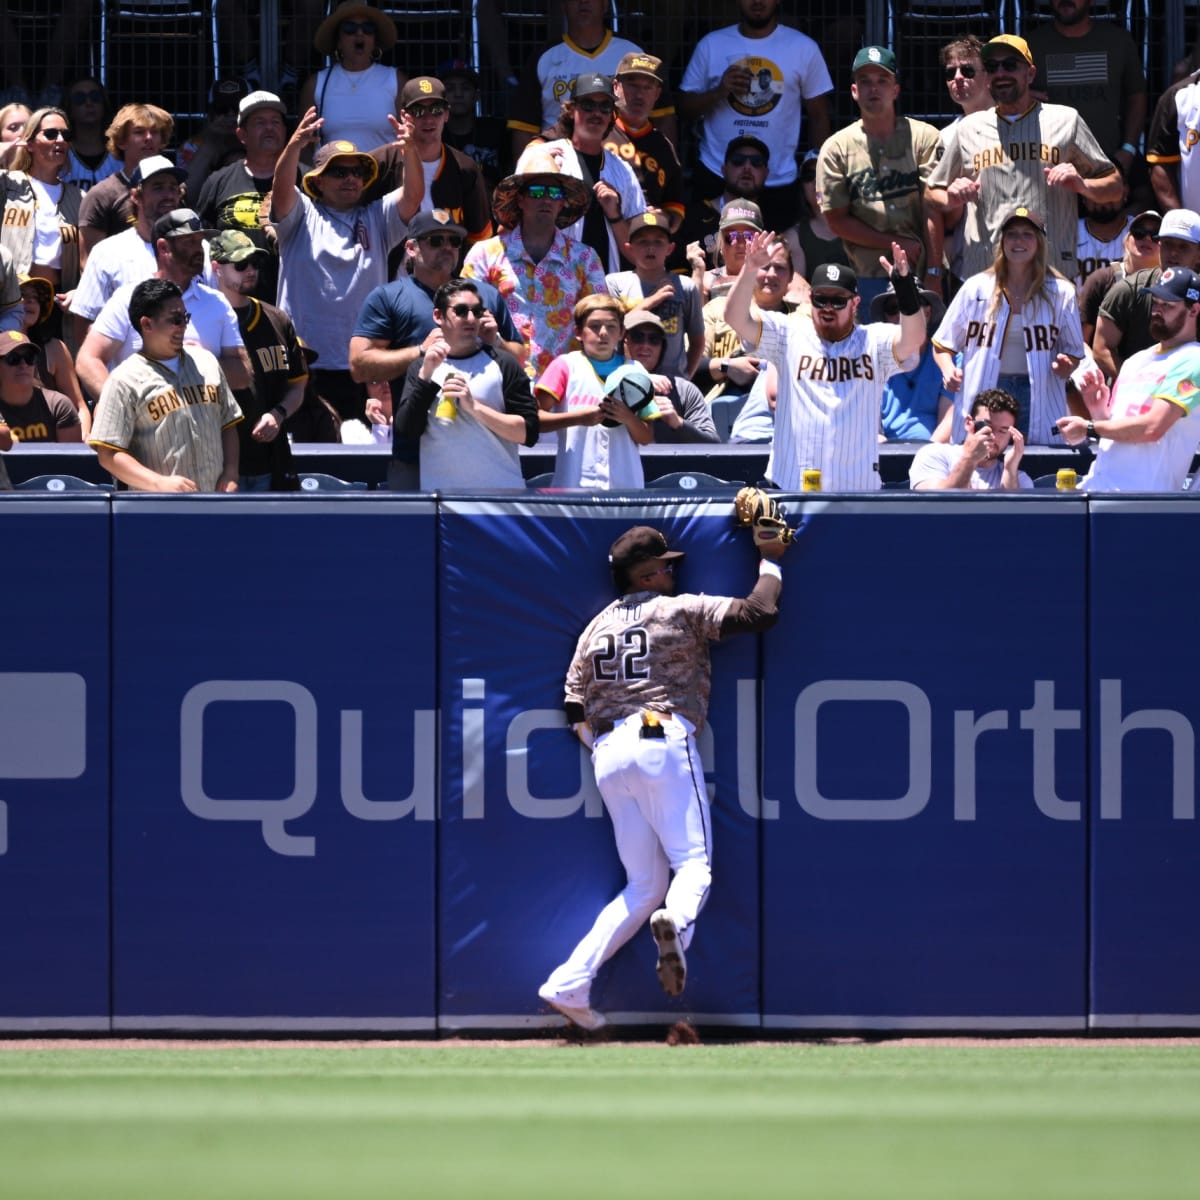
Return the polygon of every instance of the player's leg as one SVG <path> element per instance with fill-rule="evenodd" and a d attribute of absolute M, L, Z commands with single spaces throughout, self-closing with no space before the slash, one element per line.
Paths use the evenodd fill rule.
<path fill-rule="evenodd" d="M 691 723 L 678 716 L 665 724 L 667 753 L 662 771 L 650 778 L 645 811 L 674 874 L 663 905 L 676 927 L 682 950 L 690 944 L 696 919 L 707 899 L 711 886 L 712 834 L 710 809 L 699 753 Z"/>
<path fill-rule="evenodd" d="M 636 725 L 620 726 L 597 743 L 593 757 L 598 786 L 613 825 L 616 847 L 627 877 L 626 887 L 600 912 L 593 925 L 563 964 L 554 970 L 538 993 L 548 1000 L 548 993 L 584 1007 L 590 1004 L 590 987 L 601 965 L 634 935 L 662 900 L 667 888 L 669 869 L 657 835 L 645 817 L 633 788 L 641 784 L 636 765 Z"/>

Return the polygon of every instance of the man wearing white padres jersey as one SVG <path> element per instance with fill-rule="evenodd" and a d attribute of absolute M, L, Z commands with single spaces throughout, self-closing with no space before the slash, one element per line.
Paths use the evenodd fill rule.
<path fill-rule="evenodd" d="M 779 373 L 774 436 L 766 475 L 783 490 L 799 490 L 804 469 L 819 469 L 822 474 L 822 491 L 866 491 L 879 489 L 878 450 L 882 396 L 887 378 L 911 364 L 920 350 L 926 331 L 919 291 L 902 247 L 893 242 L 893 284 L 900 313 L 900 327 L 886 323 L 856 325 L 859 298 L 853 270 L 828 263 L 815 268 L 811 281 L 811 316 L 763 312 L 753 301 L 754 278 L 770 258 L 776 241 L 775 234 L 764 232 L 753 235 L 745 264 L 726 300 L 725 319 L 750 351 L 775 364 Z M 881 257 L 881 265 L 890 270 L 892 265 Z"/>
<path fill-rule="evenodd" d="M 106 381 L 98 403 L 89 443 L 97 451 L 101 467 L 132 489 L 163 492 L 233 491 L 237 489 L 239 454 L 237 424 L 243 417 L 214 355 L 198 347 L 184 350 L 184 334 L 188 319 L 179 285 L 169 280 L 151 279 L 136 285 L 130 300 L 130 319 L 142 338 L 142 350 L 115 368 Z"/>
<path fill-rule="evenodd" d="M 635 526 L 615 540 L 608 554 L 618 598 L 593 619 L 580 637 L 565 680 L 566 719 L 592 753 L 596 781 L 613 825 L 618 853 L 627 876 L 626 888 L 599 913 L 590 931 L 539 989 L 539 997 L 583 1030 L 603 1027 L 606 1019 L 591 1006 L 591 987 L 601 966 L 649 920 L 658 951 L 657 974 L 666 994 L 677 997 L 686 986 L 686 951 L 711 884 L 711 814 L 695 735 L 705 722 L 711 685 L 710 642 L 733 634 L 765 631 L 777 621 L 781 581 L 780 560 L 787 547 L 781 540 L 761 540 L 759 578 L 746 599 L 675 593 L 675 569 L 685 554 L 669 549 L 665 536 L 655 528 Z"/>
<path fill-rule="evenodd" d="M 1092 365 L 1077 372 L 1076 379 L 1091 419 L 1075 416 L 1060 418 L 1058 428 L 1068 444 L 1098 443 L 1095 460 L 1080 489 L 1087 491 L 1178 491 L 1184 486 L 1200 437 L 1200 347 L 1197 343 L 1197 320 L 1200 315 L 1200 274 L 1185 268 L 1167 268 L 1147 291 L 1151 299 L 1150 330 L 1157 343 L 1127 359 L 1110 390 L 1100 369 Z"/>
<path fill-rule="evenodd" d="M 1165 91 L 1156 105 L 1146 143 L 1146 160 L 1150 167 L 1150 179 L 1155 196 L 1163 211 L 1184 207 L 1193 210 L 1200 209 L 1200 134 L 1200 70 Z"/>
<path fill-rule="evenodd" d="M 971 204 L 977 220 L 965 226 L 963 273 L 965 278 L 989 268 L 1000 231 L 1000 220 L 1016 205 L 1040 212 L 1046 217 L 1051 266 L 1068 278 L 1074 278 L 1079 195 L 1087 195 L 1100 204 L 1120 201 L 1123 184 L 1115 165 L 1107 158 L 1078 112 L 1069 106 L 1038 102 L 1029 88 L 1036 74 L 1025 39 L 1004 33 L 985 44 L 982 59 L 996 107 L 964 116 L 947 134 L 943 156 L 930 174 L 927 201 L 935 211 L 954 213 Z"/>

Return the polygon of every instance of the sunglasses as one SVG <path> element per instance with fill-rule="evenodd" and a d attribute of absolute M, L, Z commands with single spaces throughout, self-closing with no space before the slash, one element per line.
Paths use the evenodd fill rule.
<path fill-rule="evenodd" d="M 46 140 L 52 142 L 60 138 L 69 143 L 72 139 L 72 135 L 67 129 L 50 128 L 40 130 L 39 135 Z"/>
<path fill-rule="evenodd" d="M 834 296 L 813 294 L 810 299 L 814 309 L 827 309 L 844 310 L 850 302 L 851 296 Z"/>
<path fill-rule="evenodd" d="M 1130 236 L 1137 240 L 1153 239 L 1158 236 L 1158 227 L 1135 226 L 1130 229 Z"/>
<path fill-rule="evenodd" d="M 626 332 L 626 339 L 630 342 L 636 344 L 643 343 L 659 345 L 664 344 L 664 336 L 653 329 L 634 329 Z"/>
<path fill-rule="evenodd" d="M 614 111 L 614 105 L 612 101 L 596 101 L 584 99 L 576 102 L 577 107 L 586 113 L 595 114 L 612 114 Z"/>
<path fill-rule="evenodd" d="M 984 63 L 984 69 L 990 75 L 1002 70 L 1006 73 L 1012 73 L 1018 70 L 1020 66 L 1025 65 L 1024 60 L 1016 57 L 1008 57 L 1001 59 L 991 58 Z"/>
<path fill-rule="evenodd" d="M 23 365 L 32 365 L 38 360 L 38 352 L 30 347 L 23 347 L 4 356 L 4 362 L 10 367 L 15 367 Z"/>
<path fill-rule="evenodd" d="M 457 249 L 461 247 L 464 239 L 459 235 L 453 234 L 430 234 L 419 240 L 427 242 L 429 246 L 435 249 L 446 247 Z"/>
<path fill-rule="evenodd" d="M 342 21 L 339 27 L 340 34 L 350 36 L 360 33 L 368 35 L 375 35 L 378 27 L 374 21 L 365 20 L 360 22 L 350 21 Z"/>
<path fill-rule="evenodd" d="M 191 313 L 185 310 L 183 311 L 178 311 L 165 315 L 163 318 L 167 323 L 175 327 L 182 327 L 187 325 L 191 318 Z"/>
<path fill-rule="evenodd" d="M 77 91 L 71 93 L 69 97 L 69 102 L 73 105 L 80 105 L 88 103 L 103 103 L 103 91 L 97 90 Z"/>
<path fill-rule="evenodd" d="M 944 77 L 947 82 L 953 81 L 957 74 L 961 73 L 964 78 L 969 79 L 975 78 L 977 73 L 975 66 L 970 64 L 959 64 L 961 65 L 947 66 L 944 69 Z"/>
<path fill-rule="evenodd" d="M 760 169 L 767 166 L 767 161 L 761 154 L 747 153 L 735 153 L 729 157 L 727 161 L 733 166 L 740 167 L 747 165 Z"/>
<path fill-rule="evenodd" d="M 565 200 L 565 189 L 558 185 L 530 185 L 523 189 L 525 195 L 534 200 L 548 199 L 554 201 Z"/>
<path fill-rule="evenodd" d="M 735 230 L 725 231 L 723 235 L 726 241 L 731 244 L 749 244 L 752 240 L 755 234 L 751 231 Z"/>
<path fill-rule="evenodd" d="M 448 112 L 448 105 L 440 102 L 412 105 L 407 110 L 414 119 L 421 119 L 429 117 L 438 117 Z"/>
<path fill-rule="evenodd" d="M 358 166 L 334 165 L 326 168 L 324 173 L 335 179 L 357 178 L 363 181 L 368 177 L 366 169 Z"/>
<path fill-rule="evenodd" d="M 244 259 L 237 261 L 231 261 L 221 264 L 231 268 L 236 272 L 241 273 L 250 268 L 256 266 L 255 257 L 253 254 Z"/>
<path fill-rule="evenodd" d="M 482 305 L 472 305 L 465 303 L 458 303 L 450 306 L 448 311 L 458 318 L 463 319 L 469 317 L 482 318 L 486 310 Z"/>

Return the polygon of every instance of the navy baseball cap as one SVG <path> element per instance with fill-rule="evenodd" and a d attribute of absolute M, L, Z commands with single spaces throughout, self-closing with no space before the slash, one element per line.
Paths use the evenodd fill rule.
<path fill-rule="evenodd" d="M 1168 268 L 1163 271 L 1154 285 L 1140 289 L 1141 293 L 1170 302 L 1200 303 L 1200 274 L 1186 268 Z"/>
<path fill-rule="evenodd" d="M 853 293 L 857 291 L 857 277 L 854 271 L 849 267 L 841 264 L 832 263 L 819 265 L 814 271 L 810 281 L 810 286 L 813 291 L 819 288 L 831 288 Z"/>

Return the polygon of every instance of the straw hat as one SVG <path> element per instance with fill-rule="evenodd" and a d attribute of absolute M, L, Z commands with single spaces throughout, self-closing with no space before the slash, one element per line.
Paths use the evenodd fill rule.
<path fill-rule="evenodd" d="M 385 51 L 395 45 L 398 35 L 395 23 L 387 14 L 376 8 L 353 0 L 345 0 L 319 25 L 312 44 L 323 54 L 332 56 L 336 47 L 339 28 L 343 20 L 360 20 L 373 21 L 376 26 L 376 46 Z"/>
<path fill-rule="evenodd" d="M 543 142 L 526 147 L 521 156 L 512 175 L 507 177 L 496 186 L 493 199 L 493 208 L 498 223 L 509 228 L 519 226 L 521 217 L 517 200 L 523 186 L 539 184 L 558 185 L 564 188 L 566 199 L 557 220 L 558 228 L 567 228 L 585 215 L 593 196 L 582 180 L 563 173 L 560 164 Z"/>

